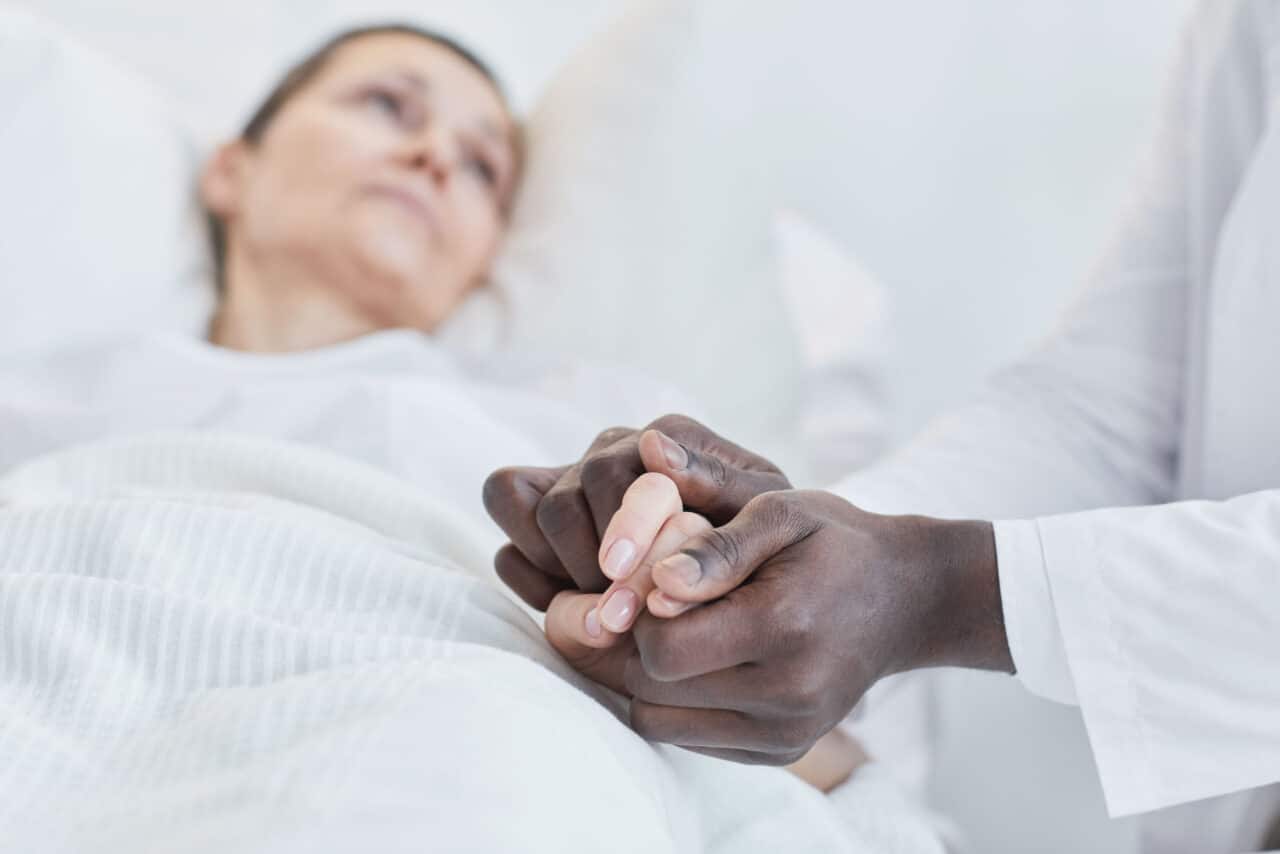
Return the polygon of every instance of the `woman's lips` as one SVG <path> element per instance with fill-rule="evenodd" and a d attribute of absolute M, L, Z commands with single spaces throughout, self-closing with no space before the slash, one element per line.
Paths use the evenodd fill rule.
<path fill-rule="evenodd" d="M 388 185 L 378 185 L 370 186 L 369 192 L 373 195 L 394 201 L 424 221 L 432 233 L 437 233 L 439 229 L 439 224 L 434 210 L 430 202 L 420 194 L 408 188 Z"/>

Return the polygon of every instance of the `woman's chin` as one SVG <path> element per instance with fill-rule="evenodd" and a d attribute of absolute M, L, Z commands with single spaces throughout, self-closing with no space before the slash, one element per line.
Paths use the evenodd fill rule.
<path fill-rule="evenodd" d="M 404 264 L 394 263 L 397 259 L 378 256 L 364 258 L 358 266 L 359 274 L 347 286 L 353 290 L 349 297 L 384 328 L 412 328 L 427 332 L 435 331 L 453 312 L 459 303 L 447 277 L 420 263 Z"/>
<path fill-rule="evenodd" d="M 358 235 L 360 241 L 357 251 L 361 258 L 361 265 L 369 270 L 371 274 L 411 282 L 433 277 L 433 271 L 441 266 L 427 238 L 419 233 L 409 234 L 400 229 L 384 228 L 366 228 L 364 234 Z"/>
<path fill-rule="evenodd" d="M 341 236 L 348 245 L 340 252 L 346 259 L 341 261 L 329 252 L 329 269 L 345 269 L 351 272 L 342 276 L 342 289 L 351 291 L 348 297 L 385 325 L 405 326 L 426 330 L 439 325 L 452 310 L 466 285 L 454 285 L 462 279 L 445 261 L 421 232 L 409 233 L 388 217 L 352 217 Z"/>

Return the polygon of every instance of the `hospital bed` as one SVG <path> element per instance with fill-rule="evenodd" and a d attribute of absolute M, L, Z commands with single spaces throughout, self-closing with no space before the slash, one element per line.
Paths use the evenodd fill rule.
<path fill-rule="evenodd" d="M 621 21 L 590 42 L 559 72 L 531 114 L 529 167 L 510 237 L 490 287 L 476 296 L 441 338 L 461 353 L 535 352 L 583 359 L 622 360 L 681 385 L 706 406 L 707 420 L 772 450 L 800 482 L 817 468 L 854 466 L 880 448 L 882 399 L 875 372 L 886 310 L 884 295 L 870 276 L 800 216 L 781 213 L 768 222 L 767 240 L 745 229 L 731 241 L 711 209 L 700 208 L 690 187 L 696 162 L 636 133 L 637 121 L 657 134 L 687 135 L 691 112 L 671 111 L 685 97 L 686 74 L 696 58 L 696 15 L 680 4 L 638 3 Z M 0 260 L 0 278 L 12 309 L 2 320 L 0 354 L 23 354 L 53 344 L 133 331 L 201 336 L 212 293 L 204 224 L 191 193 L 196 169 L 214 136 L 168 94 L 119 61 L 88 48 L 53 25 L 20 11 L 0 10 L 0 103 L 5 187 L 12 202 L 0 212 L 11 237 Z M 69 543 L 86 534 L 61 515 L 66 501 L 115 501 L 113 490 L 154 489 L 261 495 L 263 516 L 270 517 L 281 500 L 316 507 L 316 498 L 278 492 L 279 483 L 217 481 L 229 471 L 252 470 L 245 457 L 278 460 L 288 451 L 199 442 L 178 451 L 156 438 L 145 448 L 89 447 L 10 474 L 7 501 L 35 507 L 11 533 L 10 572 L 21 575 L 44 546 L 17 533 L 48 523 L 50 537 Z M 871 768 L 839 796 L 861 850 L 912 851 L 920 849 L 919 814 L 897 795 L 891 772 Z M 200 739 L 221 737 L 217 730 L 160 732 L 142 751 L 162 752 L 187 739 L 190 762 L 203 762 Z M 127 847 L 147 825 L 135 815 L 120 819 L 109 801 L 90 804 L 113 823 L 107 838 Z M 246 828 L 204 827 L 192 816 L 198 831 L 183 847 L 242 838 Z M 37 716 L 22 720 L 29 753 L 49 737 Z M 90 573 L 108 572 L 149 548 L 139 540 Z M 446 565 L 488 566 L 480 553 L 449 554 L 432 558 Z M 28 829 L 40 837 L 56 815 L 30 805 Z M 745 270 L 743 246 L 768 245 L 764 264 Z M 639 307 L 682 304 L 688 315 L 645 317 Z M 679 350 L 653 347 L 655 328 L 684 343 Z M 739 284 L 731 302 L 708 283 L 732 277 Z M 900 813 L 902 825 L 878 836 L 866 832 Z M 104 640 L 72 629 L 73 645 Z M 557 851 L 564 841 L 542 834 L 538 844 Z M 812 815 L 795 826 L 797 840 L 818 820 Z M 745 850 L 772 850 L 767 833 Z M 120 516 L 98 524 L 130 526 L 126 507 Z M 629 319 L 602 333 L 601 317 Z M 728 361 L 735 365 L 732 383 L 716 368 Z M 67 779 L 77 779 L 73 756 L 65 756 Z M 117 711 L 122 726 L 136 710 L 125 705 Z M 244 785 L 278 787 L 251 775 Z M 73 850 L 78 840 L 71 830 L 61 844 Z M 808 408 L 816 417 L 798 420 L 793 414 Z M 63 733 L 69 746 L 86 732 Z M 165 555 L 180 564 L 181 547 Z M 424 512 L 449 517 L 447 507 Z M 842 401 L 815 409 L 816 400 Z"/>

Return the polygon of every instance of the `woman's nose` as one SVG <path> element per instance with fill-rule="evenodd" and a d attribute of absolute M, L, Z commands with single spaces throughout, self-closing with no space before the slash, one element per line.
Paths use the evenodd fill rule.
<path fill-rule="evenodd" d="M 450 152 L 448 143 L 434 133 L 416 142 L 410 156 L 410 167 L 427 174 L 435 184 L 442 187 L 447 184 L 454 168 L 455 156 Z"/>

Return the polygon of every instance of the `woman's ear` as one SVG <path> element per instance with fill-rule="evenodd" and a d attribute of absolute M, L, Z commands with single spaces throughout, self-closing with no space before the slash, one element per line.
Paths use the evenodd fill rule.
<path fill-rule="evenodd" d="M 219 145 L 205 166 L 199 184 L 201 201 L 207 210 L 217 218 L 225 221 L 239 210 L 250 152 L 248 143 L 241 138 Z"/>

